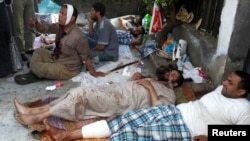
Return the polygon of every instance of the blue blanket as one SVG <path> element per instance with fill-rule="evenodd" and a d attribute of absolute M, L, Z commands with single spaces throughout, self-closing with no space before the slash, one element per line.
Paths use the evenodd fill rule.
<path fill-rule="evenodd" d="M 191 136 L 190 132 L 188 128 L 185 124 L 181 115 L 180 111 L 173 105 L 167 106 L 162 106 L 147 108 L 143 108 L 131 111 L 109 122 L 109 126 L 111 130 L 112 134 L 110 138 L 111 141 L 120 141 L 124 140 L 139 141 L 167 141 L 165 140 L 172 141 L 191 141 Z"/>

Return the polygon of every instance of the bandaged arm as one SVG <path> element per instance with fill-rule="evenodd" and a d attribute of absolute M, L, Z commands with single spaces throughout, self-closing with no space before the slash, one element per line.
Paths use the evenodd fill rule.
<path fill-rule="evenodd" d="M 111 134 L 109 127 L 106 120 L 102 120 L 95 122 L 82 127 L 82 134 L 83 138 L 105 138 L 110 136 Z"/>

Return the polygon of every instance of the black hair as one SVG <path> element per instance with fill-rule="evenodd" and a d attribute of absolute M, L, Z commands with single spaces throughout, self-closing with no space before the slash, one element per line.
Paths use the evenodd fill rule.
<path fill-rule="evenodd" d="M 138 19 L 140 19 L 140 25 L 142 25 L 142 19 L 143 19 L 141 15 L 140 16 L 139 14 Z"/>
<path fill-rule="evenodd" d="M 174 66 L 170 64 L 171 65 L 166 66 L 162 65 L 156 69 L 156 75 L 159 81 L 169 81 L 167 80 L 166 80 L 165 75 L 166 73 L 174 70 L 178 72 L 180 75 L 175 82 L 177 83 L 177 86 L 175 87 L 178 87 L 182 85 L 184 81 L 184 78 L 182 74 L 182 71 L 179 70 Z"/>
<path fill-rule="evenodd" d="M 250 86 L 249 88 L 250 84 L 250 74 L 246 72 L 240 70 L 236 70 L 235 72 L 234 70 L 234 74 L 235 74 L 241 78 L 240 82 L 239 82 L 238 87 L 239 89 L 243 89 L 247 92 L 246 93 L 244 96 L 246 97 L 248 93 L 249 95 L 250 90 Z"/>
<path fill-rule="evenodd" d="M 95 3 L 91 6 L 93 7 L 95 11 L 100 12 L 100 15 L 103 16 L 105 15 L 105 7 L 103 3 L 99 2 Z"/>
<path fill-rule="evenodd" d="M 181 75 L 177 78 L 176 83 L 177 81 L 177 87 L 181 86 L 183 84 L 184 80 L 184 78 L 182 74 L 183 72 L 177 69 L 174 69 Z"/>
<path fill-rule="evenodd" d="M 78 16 L 78 11 L 76 7 L 73 5 L 72 4 L 73 8 L 73 12 L 72 16 L 76 17 L 75 18 L 76 21 Z"/>

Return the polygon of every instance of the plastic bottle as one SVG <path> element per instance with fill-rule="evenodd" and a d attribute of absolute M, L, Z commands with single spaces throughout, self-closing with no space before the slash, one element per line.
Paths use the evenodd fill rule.
<path fill-rule="evenodd" d="M 147 20 L 145 15 L 144 18 L 142 20 L 142 25 L 146 31 Z"/>
<path fill-rule="evenodd" d="M 142 20 L 142 25 L 144 28 L 146 32 L 147 34 L 148 32 L 150 27 L 151 19 L 151 15 L 147 14 L 146 14 Z"/>

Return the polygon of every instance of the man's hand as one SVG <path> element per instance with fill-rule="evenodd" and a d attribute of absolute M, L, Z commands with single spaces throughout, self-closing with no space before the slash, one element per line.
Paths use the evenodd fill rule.
<path fill-rule="evenodd" d="M 93 25 L 94 21 L 92 20 L 90 16 L 88 18 L 89 25 Z"/>
<path fill-rule="evenodd" d="M 119 19 L 121 25 L 121 29 L 124 30 L 128 30 L 128 27 L 126 26 L 126 22 L 121 16 Z"/>
<path fill-rule="evenodd" d="M 30 18 L 28 22 L 30 27 L 35 28 L 37 23 L 38 23 L 37 19 L 35 18 Z"/>
<path fill-rule="evenodd" d="M 137 81 L 137 85 L 138 84 L 143 86 L 149 91 L 151 99 L 151 104 L 152 106 L 156 105 L 158 100 L 159 100 L 157 96 L 156 92 L 153 86 L 149 80 L 145 79 L 141 79 Z"/>
<path fill-rule="evenodd" d="M 197 141 L 208 141 L 208 137 L 205 135 L 199 135 L 192 138 L 194 139 L 192 140 Z"/>
<path fill-rule="evenodd" d="M 92 76 L 97 77 L 104 77 L 105 75 L 105 73 L 101 72 L 95 72 L 97 71 L 90 73 Z"/>
<path fill-rule="evenodd" d="M 131 80 L 138 80 L 142 78 L 142 77 L 141 73 L 137 72 L 136 73 L 135 72 L 131 78 Z"/>
<path fill-rule="evenodd" d="M 95 77 L 99 77 L 100 76 L 104 77 L 105 75 L 105 73 L 97 71 L 95 71 L 92 65 L 92 63 L 90 59 L 91 58 L 88 58 L 85 63 L 86 67 L 91 75 Z"/>
<path fill-rule="evenodd" d="M 137 81 L 137 84 L 144 86 L 145 88 L 149 90 L 153 89 L 153 87 L 150 81 L 145 79 L 141 79 Z"/>

